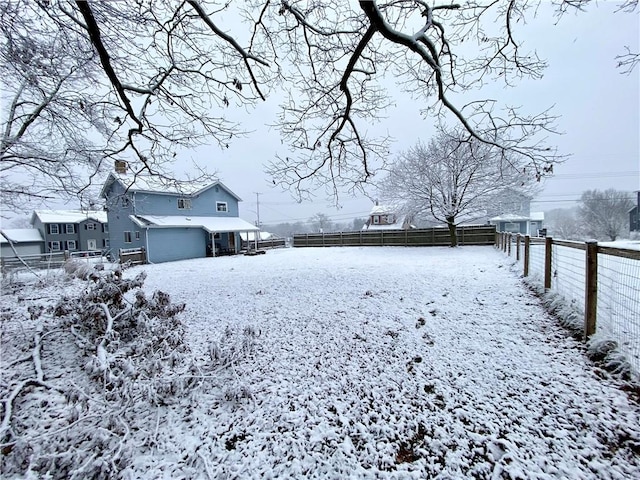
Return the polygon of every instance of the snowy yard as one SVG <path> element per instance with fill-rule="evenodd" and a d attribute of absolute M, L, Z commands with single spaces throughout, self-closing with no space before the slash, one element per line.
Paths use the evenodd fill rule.
<path fill-rule="evenodd" d="M 433 248 L 361 248 L 276 249 L 264 255 L 211 258 L 137 267 L 124 271 L 127 278 L 146 270 L 145 289 L 169 292 L 172 301 L 187 303 L 180 315 L 196 366 L 182 373 L 194 380 L 184 392 L 158 406 L 149 401 L 112 407 L 84 372 L 82 357 L 48 313 L 34 314 L 34 305 L 51 303 L 63 289 L 78 292 L 84 282 L 55 280 L 58 285 L 2 292 L 2 374 L 0 396 L 6 400 L 16 384 L 34 374 L 31 362 L 14 362 L 31 351 L 33 334 L 41 324 L 52 333 L 42 339 L 42 367 L 47 383 L 64 391 L 71 386 L 80 393 L 71 398 L 50 388 L 33 387 L 16 399 L 9 437 L 2 440 L 2 478 L 59 478 L 64 458 L 75 463 L 65 471 L 126 478 L 208 478 L 213 479 L 302 478 L 461 479 L 465 478 L 552 479 L 640 479 L 640 407 L 623 391 L 617 381 L 586 359 L 582 345 L 572 339 L 544 310 L 509 266 L 510 260 L 491 247 Z M 53 451 L 57 441 L 71 446 Z"/>

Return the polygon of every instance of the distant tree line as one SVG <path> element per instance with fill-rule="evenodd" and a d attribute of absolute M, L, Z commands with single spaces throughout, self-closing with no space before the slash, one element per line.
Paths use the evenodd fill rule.
<path fill-rule="evenodd" d="M 555 237 L 572 240 L 585 240 L 590 239 L 612 241 L 629 236 L 630 224 L 629 212 L 634 205 L 632 193 L 613 189 L 601 190 L 588 190 L 583 193 L 577 206 L 569 208 L 561 208 L 552 210 L 546 213 L 546 222 L 549 234 Z"/>

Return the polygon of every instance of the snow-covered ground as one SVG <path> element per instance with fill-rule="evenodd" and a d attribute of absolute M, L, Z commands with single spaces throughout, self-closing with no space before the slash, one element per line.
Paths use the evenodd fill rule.
<path fill-rule="evenodd" d="M 640 406 L 621 389 L 619 382 L 585 358 L 583 345 L 573 340 L 545 311 L 509 266 L 512 261 L 491 247 L 435 248 L 367 247 L 271 250 L 266 255 L 211 258 L 137 267 L 125 271 L 127 277 L 146 270 L 146 290 L 161 289 L 188 306 L 180 316 L 187 328 L 186 337 L 201 367 L 197 384 L 171 404 L 154 407 L 135 404 L 121 444 L 131 460 L 119 468 L 121 478 L 195 478 L 228 479 L 274 478 L 489 479 L 621 479 L 640 478 Z M 3 293 L 3 345 L 11 346 L 17 315 L 49 294 L 34 292 Z M 87 382 L 75 374 L 61 372 L 55 356 L 71 356 L 61 345 L 51 349 L 43 345 L 43 368 L 55 384 Z M 206 366 L 212 351 L 233 351 L 233 362 L 210 369 Z M 3 377 L 1 395 L 5 399 L 14 377 L 5 372 L 13 347 L 2 353 Z M 74 280 L 66 288 L 79 288 Z M 24 438 L 44 438 L 26 433 Z"/>

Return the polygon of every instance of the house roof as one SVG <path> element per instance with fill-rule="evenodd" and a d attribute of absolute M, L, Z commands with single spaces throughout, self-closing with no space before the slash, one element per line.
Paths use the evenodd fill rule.
<path fill-rule="evenodd" d="M 25 229 L 3 229 L 2 231 L 12 242 L 17 243 L 42 242 L 43 240 L 42 236 L 39 230 L 32 228 Z M 9 243 L 4 235 L 0 235 L 0 243 Z"/>
<path fill-rule="evenodd" d="M 243 241 L 247 241 L 247 237 L 250 241 L 255 241 L 255 232 L 244 232 L 244 231 L 240 233 L 240 236 Z M 273 237 L 273 234 L 272 234 L 268 232 L 260 231 L 258 235 L 258 239 L 261 240 L 267 240 Z"/>
<path fill-rule="evenodd" d="M 507 221 L 507 222 L 522 221 L 526 221 L 531 220 L 529 216 L 516 215 L 512 214 L 506 214 L 494 217 L 488 219 L 492 222 Z"/>
<path fill-rule="evenodd" d="M 31 219 L 31 223 L 33 224 L 36 217 L 43 223 L 78 223 L 90 219 L 103 223 L 107 223 L 107 213 L 101 210 L 93 211 L 69 210 L 52 210 L 48 211 L 42 210 L 38 210 L 33 212 Z"/>
<path fill-rule="evenodd" d="M 179 228 L 183 227 L 202 228 L 211 233 L 226 232 L 238 232 L 259 231 L 258 227 L 237 217 L 219 217 L 197 216 L 165 216 L 143 215 L 131 215 L 129 218 L 135 223 L 143 228 Z"/>
<path fill-rule="evenodd" d="M 368 225 L 366 223 L 362 228 L 362 230 L 404 230 L 405 224 L 406 216 L 399 216 L 394 223 L 390 224 L 374 224 L 372 223 Z"/>
<path fill-rule="evenodd" d="M 225 190 L 238 201 L 243 200 L 239 197 L 223 184 L 217 180 L 213 181 L 183 180 L 176 180 L 172 181 L 155 176 L 147 175 L 119 174 L 111 172 L 107 178 L 101 191 L 101 197 L 105 197 L 106 190 L 116 181 L 120 183 L 124 189 L 133 192 L 144 192 L 160 194 L 193 196 L 197 195 L 210 188 L 217 186 L 221 187 Z"/>
<path fill-rule="evenodd" d="M 380 215 L 384 214 L 397 213 L 399 209 L 399 207 L 391 205 L 374 205 L 370 211 L 370 215 Z"/>
<path fill-rule="evenodd" d="M 544 221 L 544 212 L 531 212 L 529 216 L 518 215 L 512 214 L 505 214 L 491 218 L 490 217 L 489 221 L 494 222 L 504 221 L 508 222 L 521 221 Z"/>

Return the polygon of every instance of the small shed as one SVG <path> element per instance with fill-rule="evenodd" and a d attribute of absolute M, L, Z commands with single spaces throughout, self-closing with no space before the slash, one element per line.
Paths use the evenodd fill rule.
<path fill-rule="evenodd" d="M 5 258 L 15 257 L 17 252 L 19 256 L 26 255 L 38 255 L 44 252 L 44 240 L 39 230 L 34 228 L 29 228 L 25 229 L 3 229 L 0 238 L 0 257 Z"/>

